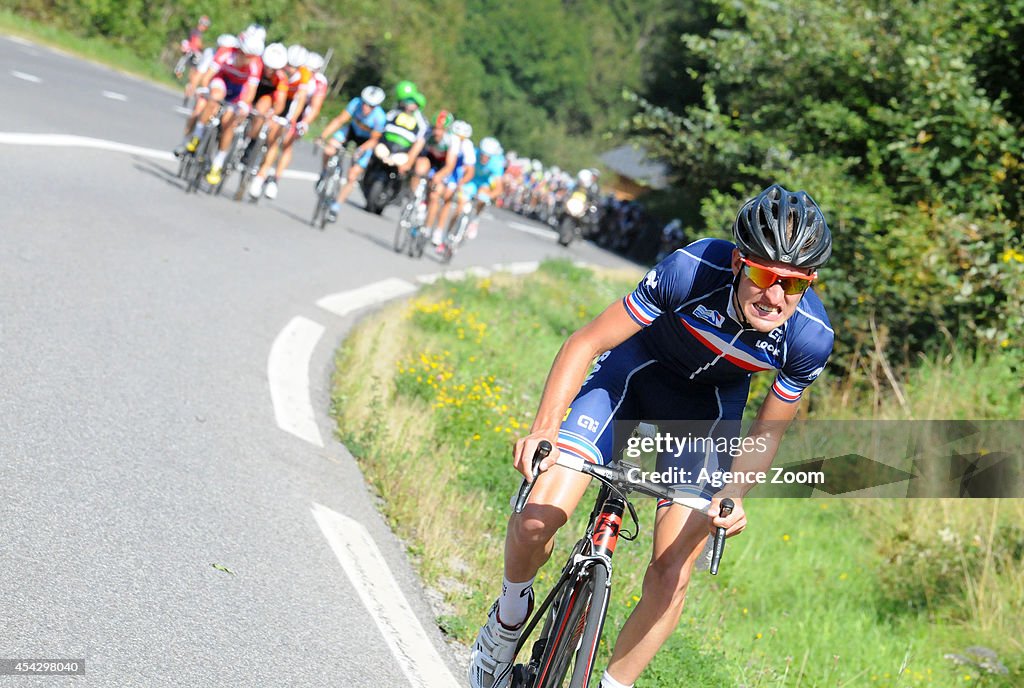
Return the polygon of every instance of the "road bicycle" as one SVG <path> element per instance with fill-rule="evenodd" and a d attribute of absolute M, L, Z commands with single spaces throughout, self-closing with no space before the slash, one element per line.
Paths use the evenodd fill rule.
<path fill-rule="evenodd" d="M 540 628 L 526 662 L 515 664 L 512 669 L 510 688 L 588 688 L 606 615 L 611 588 L 612 557 L 619 538 L 629 541 L 635 540 L 639 533 L 639 521 L 634 507 L 627 496 L 632 492 L 666 500 L 706 513 L 709 500 L 684 493 L 667 485 L 641 481 L 639 467 L 621 459 L 606 465 L 595 464 L 561 453 L 556 464 L 598 479 L 601 486 L 584 535 L 575 545 L 556 583 L 527 623 L 516 649 L 517 658 L 536 629 Z M 535 483 L 524 480 L 513 505 L 515 513 L 521 512 Z M 719 528 L 716 534 L 712 570 L 717 572 L 724 546 L 725 528 Z M 533 458 L 532 471 L 536 477 L 541 462 L 551 451 L 550 443 L 542 440 Z M 627 510 L 633 523 L 632 531 L 621 530 L 623 517 Z M 731 500 L 722 500 L 721 507 L 724 516 L 732 509 Z"/>
<path fill-rule="evenodd" d="M 268 140 L 271 121 L 270 116 L 263 116 L 256 113 L 250 113 L 250 121 L 256 116 L 262 117 L 262 122 L 255 137 L 247 136 L 237 148 L 237 153 L 225 169 L 238 169 L 240 173 L 240 180 L 233 199 L 240 202 L 246 195 L 253 179 L 257 176 L 259 170 L 269 150 Z M 252 130 L 247 122 L 246 133 Z M 258 198 L 253 198 L 253 202 L 258 202 Z"/>
<path fill-rule="evenodd" d="M 427 208 L 427 179 L 421 179 L 412 196 L 402 209 L 396 229 L 394 244 L 394 250 L 398 253 L 407 252 L 410 257 L 420 258 L 423 254 L 424 248 L 430 237 L 423 225 L 426 220 Z"/>
<path fill-rule="evenodd" d="M 342 183 L 346 180 L 354 158 L 353 149 L 355 144 L 351 142 L 329 158 L 316 185 L 317 201 L 310 223 L 314 227 L 319 226 L 319 230 L 324 230 L 329 220 L 329 213 L 330 207 L 340 192 Z M 317 143 L 317 147 L 321 147 L 322 143 Z"/>
<path fill-rule="evenodd" d="M 443 263 L 450 263 L 455 254 L 461 246 L 467 236 L 469 225 L 478 218 L 474 208 L 475 203 L 473 199 L 463 199 L 458 215 L 455 219 L 453 228 L 445 233 L 442 243 L 440 256 Z"/>

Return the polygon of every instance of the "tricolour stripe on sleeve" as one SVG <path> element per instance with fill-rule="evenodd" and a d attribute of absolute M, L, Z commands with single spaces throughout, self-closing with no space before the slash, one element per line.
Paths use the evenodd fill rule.
<path fill-rule="evenodd" d="M 626 296 L 623 300 L 624 305 L 630 317 L 640 325 L 645 327 L 651 324 L 660 314 L 659 310 L 640 296 L 634 291 Z"/>

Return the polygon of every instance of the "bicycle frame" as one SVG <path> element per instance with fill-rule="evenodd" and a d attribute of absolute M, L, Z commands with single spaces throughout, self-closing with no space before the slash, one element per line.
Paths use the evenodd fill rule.
<path fill-rule="evenodd" d="M 666 485 L 645 483 L 631 477 L 632 463 L 614 462 L 607 467 L 562 454 L 556 464 L 597 478 L 602 484 L 584 534 L 574 547 L 557 581 L 527 624 L 516 648 L 517 656 L 543 619 L 541 634 L 535 639 L 529 662 L 514 666 L 511 688 L 551 688 L 562 685 L 572 662 L 572 672 L 569 685 L 575 688 L 587 688 L 603 628 L 611 586 L 612 559 L 619 537 L 633 541 L 639 533 L 639 520 L 627 494 L 633 492 L 668 499 L 693 509 L 705 511 L 709 503 L 706 499 L 682 495 Z M 524 480 L 514 505 L 515 512 L 520 513 L 525 506 L 534 483 Z M 622 521 L 627 509 L 635 526 L 629 534 L 622 531 Z M 539 452 L 534 458 L 534 475 L 546 453 Z"/>

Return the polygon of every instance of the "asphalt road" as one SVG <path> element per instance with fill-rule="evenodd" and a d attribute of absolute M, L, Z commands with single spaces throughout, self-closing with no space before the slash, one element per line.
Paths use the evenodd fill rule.
<path fill-rule="evenodd" d="M 333 437 L 327 410 L 333 351 L 360 313 L 339 317 L 314 305 L 321 297 L 395 277 L 410 280 L 442 269 L 432 255 L 416 262 L 390 251 L 395 210 L 378 219 L 351 204 L 325 233 L 305 224 L 315 201 L 311 182 L 283 179 L 278 201 L 257 206 L 183 192 L 172 162 L 153 155 L 3 141 L 5 133 L 72 134 L 167 152 L 179 141 L 183 122 L 178 93 L 30 44 L 0 36 L 0 83 L 7 105 L 0 129 L 0 488 L 0 578 L 3 582 L 0 658 L 85 658 L 85 677 L 29 680 L 0 677 L 0 685 L 68 681 L 99 686 L 337 685 L 350 686 L 410 685 L 410 680 L 310 511 L 317 503 L 356 521 L 368 530 L 433 647 L 461 682 L 464 672 L 442 640 L 420 584 L 398 543 L 376 511 L 353 459 Z M 325 328 L 308 362 L 309 394 L 324 446 L 319 447 L 278 428 L 268 389 L 268 355 L 279 332 L 298 315 Z M 480 236 L 455 257 L 455 268 L 566 256 L 594 263 L 626 264 L 587 244 L 562 249 L 546 231 L 524 232 L 521 219 L 495 210 L 482 222 Z M 298 152 L 295 168 L 313 171 L 317 161 L 308 146 Z"/>

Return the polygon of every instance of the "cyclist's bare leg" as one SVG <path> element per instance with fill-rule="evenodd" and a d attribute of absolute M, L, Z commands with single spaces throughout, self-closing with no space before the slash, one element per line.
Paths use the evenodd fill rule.
<path fill-rule="evenodd" d="M 428 210 L 426 222 L 426 228 L 437 228 L 437 219 L 441 205 L 446 202 L 445 196 L 448 192 L 446 187 L 439 185 L 439 190 L 431 190 L 428 205 Z"/>
<path fill-rule="evenodd" d="M 219 152 L 226 152 L 231 142 L 233 134 L 234 121 L 237 113 L 234 109 L 227 109 L 222 118 L 219 145 Z"/>
<path fill-rule="evenodd" d="M 626 685 L 634 683 L 678 624 L 684 604 L 688 585 L 694 564 L 702 552 L 709 533 L 707 516 L 679 505 L 658 509 L 655 527 L 653 553 L 644 578 L 641 598 L 620 632 L 608 668 L 609 674 L 619 682 Z"/>
<path fill-rule="evenodd" d="M 357 164 L 353 163 L 350 169 L 347 182 L 338 194 L 337 201 L 340 204 L 344 204 L 357 182 L 364 168 Z"/>
<path fill-rule="evenodd" d="M 269 126 L 267 143 L 268 147 L 268 151 L 258 171 L 257 176 L 263 179 L 265 179 L 277 156 L 277 148 L 276 143 L 285 130 L 280 124 L 275 121 Z"/>
<path fill-rule="evenodd" d="M 550 556 L 557 530 L 568 521 L 592 479 L 581 473 L 557 465 L 539 476 L 528 501 L 522 512 L 511 516 L 507 527 L 504 564 L 505 576 L 509 581 L 520 582 L 532 579 Z"/>
<path fill-rule="evenodd" d="M 277 166 L 274 172 L 275 177 L 280 178 L 289 167 L 292 160 L 294 143 L 299 137 L 293 132 L 289 132 L 280 150 L 280 162 Z M 278 148 L 274 147 L 268 154 L 268 167 L 273 166 L 278 156 Z"/>

